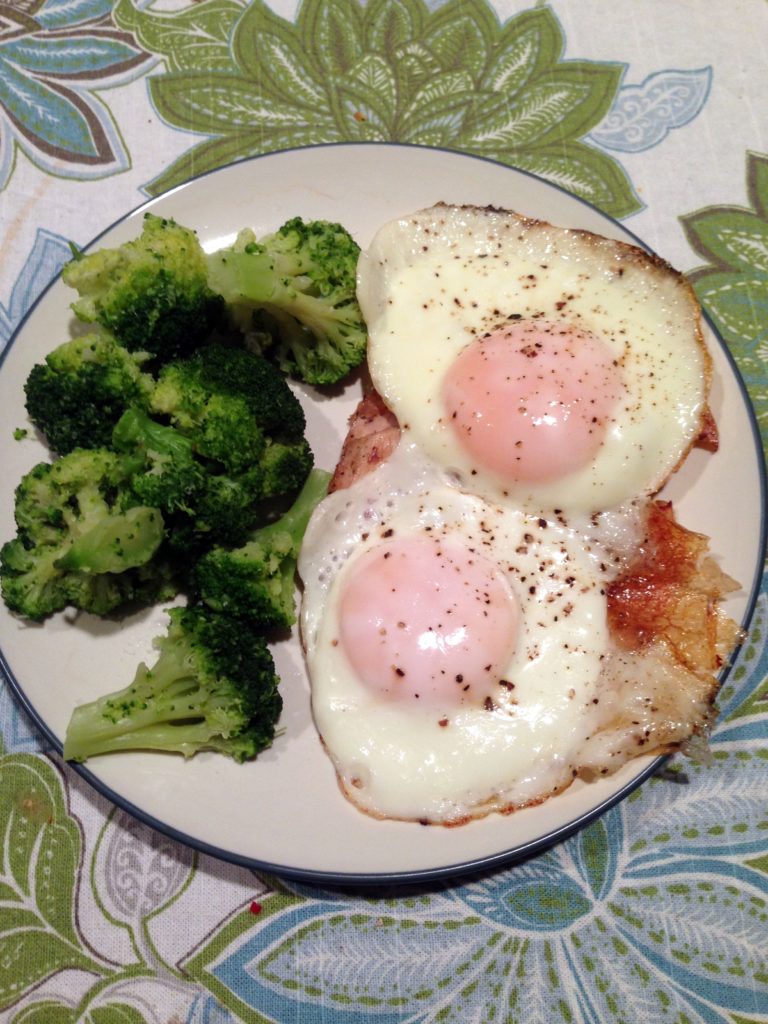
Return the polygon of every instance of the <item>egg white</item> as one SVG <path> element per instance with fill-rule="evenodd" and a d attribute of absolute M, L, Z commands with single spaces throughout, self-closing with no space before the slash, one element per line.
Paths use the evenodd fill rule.
<path fill-rule="evenodd" d="M 452 471 L 460 485 L 493 501 L 504 501 L 530 511 L 559 509 L 588 512 L 611 509 L 636 496 L 654 494 L 680 462 L 700 432 L 710 378 L 710 360 L 702 339 L 698 304 L 685 279 L 661 261 L 632 246 L 583 232 L 558 228 L 502 210 L 439 205 L 383 226 L 358 264 L 358 296 L 369 331 L 368 363 L 373 383 L 397 417 L 403 431 L 440 465 Z M 615 407 L 602 445 L 592 462 L 551 483 L 513 483 L 495 477 L 461 450 L 440 401 L 443 379 L 456 357 L 472 341 L 509 323 L 512 318 L 570 324 L 591 332 L 608 345 L 621 369 L 626 396 Z"/>
<path fill-rule="evenodd" d="M 378 817 L 451 823 L 500 809 L 537 802 L 566 786 L 574 777 L 583 745 L 595 730 L 599 714 L 595 701 L 602 662 L 609 645 L 604 586 L 608 569 L 602 549 L 587 542 L 568 524 L 542 520 L 462 492 L 412 444 L 402 442 L 388 461 L 347 489 L 333 493 L 316 510 L 304 540 L 298 568 L 304 585 L 301 628 L 312 685 L 312 706 L 316 725 L 346 793 L 359 808 Z M 499 688 L 491 709 L 478 701 L 442 707 L 411 700 L 397 701 L 372 692 L 356 678 L 339 639 L 339 606 L 345 582 L 356 561 L 392 531 L 399 537 L 417 535 L 428 526 L 432 535 L 455 537 L 478 547 L 501 568 L 521 606 L 521 625 L 517 646 L 503 674 L 515 689 Z"/>

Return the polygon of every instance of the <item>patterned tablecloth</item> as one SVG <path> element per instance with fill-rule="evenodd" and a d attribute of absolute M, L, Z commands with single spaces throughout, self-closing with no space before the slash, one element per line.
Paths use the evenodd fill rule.
<path fill-rule="evenodd" d="M 721 331 L 749 388 L 762 430 L 768 429 L 768 120 L 768 4 L 763 0 L 635 0 L 554 0 L 532 6 L 523 0 L 304 0 L 266 5 L 258 0 L 15 0 L 0 5 L 0 336 L 5 345 L 37 295 L 69 256 L 69 239 L 81 245 L 145 199 L 236 159 L 286 148 L 338 141 L 398 141 L 477 153 L 556 181 L 619 219 L 689 277 Z M 0 1019 L 15 1024 L 222 1024 L 226 1021 L 617 1022 L 752 1024 L 768 1020 L 768 788 L 766 602 L 763 590 L 746 643 L 723 691 L 711 767 L 678 760 L 587 829 L 529 862 L 476 878 L 403 891 L 344 891 L 291 883 L 201 855 L 158 834 L 96 794 L 48 749 L 2 681 L 0 691 Z"/>

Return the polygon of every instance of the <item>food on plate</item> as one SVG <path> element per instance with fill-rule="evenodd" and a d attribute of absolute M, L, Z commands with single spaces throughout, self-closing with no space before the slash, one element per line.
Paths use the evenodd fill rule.
<path fill-rule="evenodd" d="M 80 321 L 99 325 L 128 350 L 148 354 L 154 362 L 164 362 L 188 353 L 204 342 L 223 314 L 223 299 L 208 286 L 205 255 L 195 232 L 168 219 L 146 212 L 140 237 L 115 248 L 100 248 L 89 254 L 78 253 L 62 270 L 63 281 L 78 292 L 79 297 L 71 306 Z"/>
<path fill-rule="evenodd" d="M 190 658 L 216 634 L 230 642 L 242 632 L 244 658 L 256 640 L 275 640 L 295 618 L 293 569 L 309 511 L 325 491 L 329 475 L 314 470 L 301 401 L 286 379 L 286 372 L 334 383 L 363 357 L 365 337 L 354 292 L 358 248 L 341 225 L 294 218 L 260 243 L 247 231 L 232 248 L 205 255 L 193 230 L 147 213 L 141 236 L 116 248 L 76 255 L 62 276 L 80 295 L 71 308 L 93 331 L 63 343 L 29 373 L 25 387 L 27 412 L 59 459 L 33 467 L 17 486 L 15 508 L 17 535 L 0 549 L 0 585 L 5 603 L 16 614 L 38 621 L 68 607 L 113 617 L 181 594 L 197 611 L 186 618 L 174 613 L 163 651 L 184 651 L 179 638 L 187 634 Z M 191 753 L 208 746 L 241 760 L 255 755 L 273 735 L 279 706 L 265 689 L 271 715 L 260 718 L 258 743 L 225 720 L 212 730 L 208 711 L 190 703 L 183 736 L 178 723 L 172 729 L 148 728 L 134 705 L 127 721 L 117 721 L 111 697 L 77 714 L 67 749 L 79 760 L 97 753 L 140 746 Z M 172 681 L 170 688 L 150 700 L 156 709 L 173 693 L 186 692 L 189 681 Z M 259 682 L 273 677 L 258 673 L 250 679 L 248 701 L 256 708 Z M 207 673 L 232 664 L 218 654 L 205 662 Z M 153 676 L 140 669 L 142 693 Z M 228 299 L 210 285 L 215 276 Z"/>
<path fill-rule="evenodd" d="M 225 298 L 229 320 L 242 332 L 249 346 L 275 362 L 283 372 L 313 385 L 327 385 L 339 382 L 365 359 L 366 332 L 356 295 L 356 269 L 360 248 L 343 226 L 324 221 L 305 221 L 297 217 L 286 222 L 278 231 L 257 240 L 252 231 L 242 231 L 233 247 L 216 251 L 208 256 L 209 281 L 214 290 Z"/>
<path fill-rule="evenodd" d="M 135 492 L 144 502 L 157 501 L 164 512 L 174 513 L 168 543 L 188 554 L 216 543 L 241 544 L 251 529 L 269 520 L 272 503 L 296 496 L 313 464 L 313 456 L 305 435 L 305 416 L 299 401 L 277 369 L 260 357 L 244 349 L 210 344 L 186 359 L 169 364 L 161 370 L 149 401 L 149 416 L 136 406 L 128 410 L 115 427 L 113 445 L 136 458 Z"/>
<path fill-rule="evenodd" d="M 172 220 L 146 212 L 140 237 L 115 248 L 102 248 L 88 254 L 79 253 L 62 271 L 63 280 L 80 294 L 72 309 L 83 322 L 98 324 L 128 350 L 144 354 L 153 367 L 192 352 L 218 333 L 234 329 L 250 348 L 274 362 L 286 374 L 315 385 L 338 383 L 365 358 L 366 334 L 355 292 L 359 247 L 342 224 L 293 217 L 274 232 L 258 238 L 250 228 L 242 229 L 233 245 L 205 254 L 194 232 Z"/>
<path fill-rule="evenodd" d="M 625 244 L 528 220 L 508 211 L 439 205 L 383 226 L 360 261 L 359 296 L 370 334 L 368 364 L 375 390 L 364 397 L 353 419 L 329 491 L 312 516 L 298 562 L 304 590 L 301 618 L 315 721 L 346 797 L 371 816 L 451 825 L 541 802 L 581 777 L 608 773 L 638 754 L 673 750 L 708 730 L 719 671 L 741 634 L 720 603 L 735 586 L 707 553 L 707 540 L 677 524 L 671 506 L 653 497 L 695 443 L 716 447 L 716 431 L 708 403 L 711 370 L 695 301 L 685 281 L 661 261 Z"/>
<path fill-rule="evenodd" d="M 145 407 L 154 384 L 153 378 L 142 370 L 148 355 L 129 351 L 106 333 L 90 333 L 66 341 L 51 352 L 43 363 L 34 366 L 25 383 L 26 408 L 30 419 L 44 435 L 51 450 L 58 454 L 65 454 L 77 448 L 109 447 L 114 426 L 129 406 Z"/>
<path fill-rule="evenodd" d="M 193 587 L 200 600 L 215 610 L 261 623 L 265 627 L 289 628 L 296 622 L 295 577 L 297 560 L 308 521 L 315 507 L 327 491 L 330 473 L 314 468 L 307 477 L 303 487 L 293 504 L 279 519 L 253 530 L 244 544 L 236 548 L 216 546 L 207 551 L 196 564 L 193 571 Z"/>
<path fill-rule="evenodd" d="M 406 433 L 467 490 L 529 510 L 557 508 L 591 513 L 658 490 L 703 431 L 712 366 L 703 341 L 698 304 L 687 281 L 662 261 L 628 244 L 490 209 L 440 206 L 384 225 L 359 263 L 359 297 L 370 333 L 368 364 L 372 380 Z"/>
<path fill-rule="evenodd" d="M 127 750 L 154 750 L 178 752 L 188 757 L 202 750 L 215 750 L 241 762 L 252 758 L 271 744 L 282 705 L 274 663 L 263 633 L 254 624 L 227 616 L 196 604 L 170 609 L 168 633 L 155 641 L 160 654 L 150 669 L 141 663 L 132 682 L 127 687 L 75 708 L 64 738 L 64 758 L 81 762 L 94 755 Z"/>
<path fill-rule="evenodd" d="M 0 579 L 4 601 L 10 610 L 37 622 L 70 605 L 100 615 L 106 615 L 131 602 L 161 600 L 173 595 L 159 555 L 166 527 L 160 509 L 138 502 L 122 503 L 130 480 L 130 467 L 120 455 L 106 449 L 78 449 L 51 463 L 39 463 L 24 476 L 15 492 L 15 516 L 18 528 L 17 537 L 5 543 L 0 551 Z"/>

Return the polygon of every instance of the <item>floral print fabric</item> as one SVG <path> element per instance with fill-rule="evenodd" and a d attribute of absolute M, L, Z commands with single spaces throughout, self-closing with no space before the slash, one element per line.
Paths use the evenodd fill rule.
<path fill-rule="evenodd" d="M 206 1024 L 303 1021 L 350 1022 L 635 1022 L 648 1019 L 680 1024 L 754 1024 L 768 1019 L 768 824 L 766 813 L 768 670 L 765 581 L 747 639 L 723 689 L 709 766 L 675 758 L 629 798 L 569 840 L 531 860 L 479 877 L 411 889 L 348 891 L 301 885 L 214 860 L 156 833 L 95 793 L 45 746 L 4 680 L 0 686 L 0 1020 L 15 1024 Z M 544 176 L 619 218 L 686 272 L 745 377 L 763 432 L 766 428 L 766 325 L 768 321 L 768 134 L 757 114 L 721 130 L 729 94 L 759 87 L 759 74 L 734 68 L 732 53 L 766 32 L 768 7 L 745 2 L 713 22 L 676 20 L 662 0 L 641 0 L 630 14 L 602 1 L 492 4 L 485 0 L 305 0 L 297 6 L 229 0 L 161 4 L 137 0 L 23 0 L 0 7 L 0 343 L 8 343 L 25 313 L 69 256 L 69 239 L 82 244 L 144 199 L 233 160 L 299 145 L 340 141 L 401 141 L 475 153 Z M 639 42 L 655 21 L 667 27 L 651 55 Z"/>

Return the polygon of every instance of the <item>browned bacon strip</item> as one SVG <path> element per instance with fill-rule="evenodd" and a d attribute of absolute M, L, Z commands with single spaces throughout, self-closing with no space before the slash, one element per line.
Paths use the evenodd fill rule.
<path fill-rule="evenodd" d="M 363 397 L 349 421 L 349 427 L 337 465 L 329 486 L 329 492 L 346 488 L 375 468 L 392 454 L 399 440 L 400 430 L 394 414 L 387 408 L 378 392 L 372 390 Z"/>

